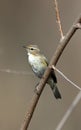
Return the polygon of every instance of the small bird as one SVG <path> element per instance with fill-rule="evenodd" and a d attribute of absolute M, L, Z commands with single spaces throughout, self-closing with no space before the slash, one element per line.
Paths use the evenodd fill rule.
<path fill-rule="evenodd" d="M 37 77 L 42 78 L 43 75 L 48 65 L 48 61 L 46 57 L 42 54 L 41 55 L 40 50 L 37 45 L 30 45 L 26 46 L 23 46 L 26 50 L 28 57 L 28 61 L 33 71 Z M 55 75 L 54 71 L 52 71 L 47 82 L 50 86 L 56 99 L 62 98 L 61 97 L 61 95 L 58 89 L 56 83 L 57 85 L 57 79 Z"/>

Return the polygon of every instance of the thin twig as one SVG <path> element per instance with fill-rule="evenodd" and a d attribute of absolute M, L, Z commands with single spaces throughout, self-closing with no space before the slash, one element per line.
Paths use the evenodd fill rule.
<path fill-rule="evenodd" d="M 73 111 L 75 107 L 76 107 L 79 102 L 81 98 L 81 90 L 77 95 L 72 103 L 64 115 L 60 122 L 57 126 L 55 130 L 62 130 L 64 125 L 65 125 L 66 122 Z"/>
<path fill-rule="evenodd" d="M 31 102 L 29 106 L 29 108 L 26 114 L 25 119 L 21 127 L 21 130 L 27 130 L 28 127 L 34 112 L 39 99 L 42 92 L 46 83 L 51 72 L 51 69 L 53 69 L 49 66 L 56 65 L 64 49 L 69 42 L 72 37 L 76 31 L 77 29 L 75 25 L 78 23 L 80 23 L 81 25 L 81 14 L 76 20 L 76 21 L 68 32 L 64 38 L 64 40 L 63 38 L 60 42 L 60 44 L 58 44 L 58 46 L 55 52 L 55 53 L 51 59 L 50 63 L 43 76 L 43 77 L 40 81 L 39 85 L 37 87 L 38 92 L 36 93 L 34 93 L 34 94 L 30 102 Z"/>
<path fill-rule="evenodd" d="M 21 71 L 14 70 L 10 69 L 0 69 L 0 73 L 1 72 L 12 74 L 21 75 L 19 74 L 24 75 L 32 75 L 32 73 L 31 72 Z"/>
<path fill-rule="evenodd" d="M 54 0 L 55 5 L 56 17 L 59 29 L 61 37 L 62 40 L 64 37 L 62 27 L 61 23 L 59 10 L 58 5 L 58 4 L 57 0 Z"/>
<path fill-rule="evenodd" d="M 65 79 L 71 84 L 77 88 L 77 89 L 81 91 L 81 88 L 73 82 L 68 78 L 59 70 L 53 65 L 52 67 L 54 70 L 55 72 L 55 70 Z"/>

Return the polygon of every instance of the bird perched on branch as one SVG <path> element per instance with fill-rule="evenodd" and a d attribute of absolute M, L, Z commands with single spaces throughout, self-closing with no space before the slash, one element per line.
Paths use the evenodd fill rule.
<path fill-rule="evenodd" d="M 42 78 L 43 75 L 48 65 L 48 61 L 46 57 L 44 55 L 40 53 L 40 50 L 37 45 L 30 45 L 26 46 L 22 46 L 26 49 L 28 57 L 28 61 L 33 71 L 37 77 Z M 56 83 L 57 85 L 57 79 L 55 75 L 54 71 L 52 71 L 47 82 L 50 86 L 56 99 L 62 98 L 61 97 L 61 95 L 58 89 Z"/>

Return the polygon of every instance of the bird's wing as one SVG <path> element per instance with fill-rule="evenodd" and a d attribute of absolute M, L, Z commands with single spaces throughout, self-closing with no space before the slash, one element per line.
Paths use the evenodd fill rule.
<path fill-rule="evenodd" d="M 51 76 L 53 79 L 56 84 L 57 82 L 57 80 L 54 70 L 52 70 L 51 75 Z M 48 66 L 48 61 L 46 57 L 42 55 L 42 60 L 43 58 L 42 62 Z"/>
<path fill-rule="evenodd" d="M 41 62 L 47 67 L 48 66 L 48 62 L 47 58 L 43 55 L 41 55 L 40 59 L 41 57 Z"/>
<path fill-rule="evenodd" d="M 44 59 L 48 67 L 48 62 L 47 58 L 43 56 Z"/>
<path fill-rule="evenodd" d="M 54 70 L 52 70 L 51 75 L 51 76 L 53 79 L 56 84 L 57 82 L 57 80 Z"/>

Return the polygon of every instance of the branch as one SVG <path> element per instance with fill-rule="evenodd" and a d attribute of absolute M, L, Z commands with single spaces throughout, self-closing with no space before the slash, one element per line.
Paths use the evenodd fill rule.
<path fill-rule="evenodd" d="M 54 71 L 56 70 L 63 78 L 75 87 L 79 90 L 81 91 L 81 87 L 80 87 L 73 82 L 68 78 L 59 70 L 53 65 L 52 67 Z"/>
<path fill-rule="evenodd" d="M 5 72 L 6 73 L 19 75 L 21 74 L 22 75 L 31 75 L 32 73 L 24 71 L 20 71 L 9 69 L 0 69 L 0 72 Z"/>
<path fill-rule="evenodd" d="M 57 0 L 54 0 L 55 5 L 56 17 L 59 29 L 61 37 L 62 40 L 64 37 L 62 27 L 61 23 L 59 10 L 58 5 L 58 4 Z"/>
<path fill-rule="evenodd" d="M 81 98 L 81 90 L 77 95 L 72 103 L 68 109 L 63 117 L 58 125 L 55 130 L 61 130 L 69 117 L 73 111 L 75 107 L 76 107 L 79 102 Z"/>
<path fill-rule="evenodd" d="M 37 104 L 41 94 L 47 81 L 49 76 L 51 72 L 51 68 L 52 70 L 51 66 L 54 65 L 56 65 L 64 49 L 69 42 L 72 37 L 78 28 L 79 30 L 79 27 L 77 27 L 77 24 L 81 24 L 81 14 L 76 20 L 74 24 L 73 24 L 71 28 L 66 35 L 60 42 L 55 52 L 55 53 L 51 59 L 50 63 L 43 76 L 41 80 L 40 81 L 39 85 L 37 87 L 37 93 L 34 93 L 34 94 L 30 102 L 29 109 L 28 109 L 26 114 L 25 117 L 23 124 L 22 122 L 21 130 L 27 130 L 28 127 L 32 117 Z"/>

